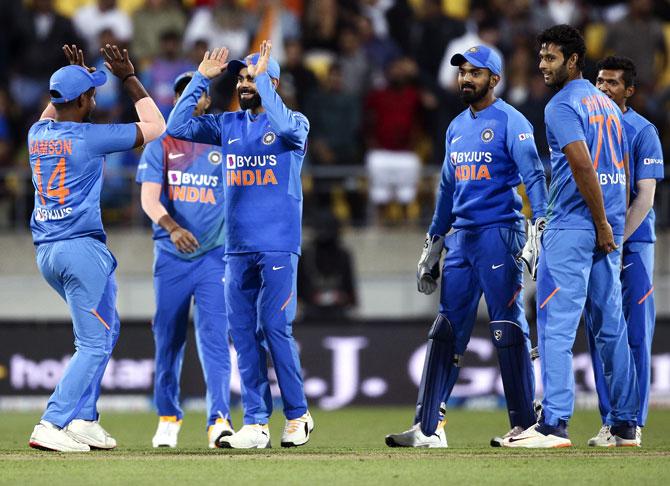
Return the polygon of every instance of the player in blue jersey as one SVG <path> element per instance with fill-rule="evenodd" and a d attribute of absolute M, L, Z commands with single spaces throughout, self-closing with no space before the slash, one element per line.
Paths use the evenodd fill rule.
<path fill-rule="evenodd" d="M 143 153 L 137 172 L 137 182 L 141 184 L 142 207 L 153 222 L 154 254 L 154 283 L 156 310 L 152 326 L 155 343 L 155 373 L 154 398 L 160 422 L 152 441 L 153 447 L 176 447 L 183 414 L 179 404 L 179 383 L 185 346 L 191 299 L 196 303 L 195 320 L 196 341 L 206 384 L 208 412 L 207 425 L 209 447 L 214 448 L 219 437 L 232 434 L 229 415 L 230 363 L 228 344 L 228 329 L 224 296 L 224 199 L 221 172 L 222 154 L 219 146 L 182 141 L 164 134 L 161 138 L 148 144 Z M 192 71 L 180 75 L 174 82 L 175 102 L 193 76 Z M 204 114 L 211 102 L 208 92 L 203 92 L 194 110 L 195 117 Z"/>
<path fill-rule="evenodd" d="M 542 237 L 537 286 L 537 320 L 542 379 L 544 391 L 542 416 L 537 424 L 503 444 L 512 447 L 548 448 L 572 446 L 566 429 L 574 407 L 574 375 L 572 369 L 572 348 L 582 312 L 587 316 L 586 323 L 593 334 L 596 351 L 602 362 L 612 407 L 607 419 L 616 446 L 636 445 L 635 428 L 638 406 L 635 372 L 628 348 L 626 326 L 622 313 L 620 271 L 622 242 L 626 217 L 628 149 L 622 114 L 616 104 L 582 77 L 586 47 L 580 32 L 567 24 L 546 29 L 538 38 L 540 45 L 540 68 L 546 84 L 559 90 L 545 108 L 546 131 L 551 153 L 552 174 L 546 228 Z"/>
<path fill-rule="evenodd" d="M 165 121 L 137 78 L 127 52 L 108 45 L 103 51 L 107 68 L 118 77 L 134 103 L 140 122 L 128 124 L 98 125 L 84 122 L 95 108 L 95 88 L 106 83 L 106 74 L 85 66 L 83 52 L 74 46 L 63 46 L 71 65 L 58 69 L 51 77 L 49 86 L 51 101 L 39 120 L 29 130 L 28 143 L 35 196 L 35 205 L 31 220 L 31 228 L 36 251 L 37 264 L 44 278 L 68 304 L 73 322 L 76 350 L 48 403 L 40 423 L 34 427 L 29 444 L 35 448 L 60 451 L 87 451 L 92 448 L 109 449 L 116 447 L 116 441 L 99 425 L 96 405 L 104 372 L 119 334 L 120 323 L 115 309 L 116 285 L 114 273 L 117 261 L 105 245 L 106 237 L 101 221 L 100 200 L 105 155 L 138 147 L 160 136 L 165 131 Z"/>
<path fill-rule="evenodd" d="M 225 165 L 226 271 L 225 293 L 230 330 L 237 353 L 243 389 L 244 425 L 237 433 L 221 439 L 219 445 L 228 448 L 270 448 L 270 435 L 267 423 L 272 410 L 272 400 L 267 374 L 266 339 L 283 400 L 286 422 L 280 445 L 287 447 L 303 445 L 308 441 L 313 425 L 304 394 L 300 363 L 291 328 L 296 308 L 296 278 L 301 239 L 302 194 L 300 174 L 310 124 L 302 114 L 289 110 L 276 92 L 280 74 L 279 64 L 270 57 L 271 43 L 264 40 L 260 53 L 249 56 L 245 61 L 234 60 L 226 64 L 227 49 L 216 49 L 207 53 L 169 118 L 168 133 L 176 138 L 221 146 Z M 237 76 L 237 92 L 242 111 L 193 117 L 193 110 L 199 98 L 211 81 L 226 69 Z"/>
<path fill-rule="evenodd" d="M 404 433 L 387 435 L 386 444 L 392 447 L 447 447 L 443 423 L 439 423 L 440 404 L 447 401 L 457 380 L 462 358 L 468 344 L 476 316 L 479 301 L 483 292 L 489 312 L 491 339 L 497 350 L 511 428 L 508 433 L 491 441 L 491 445 L 500 446 L 504 438 L 514 436 L 537 421 L 533 406 L 534 390 L 534 375 L 530 357 L 529 328 L 523 310 L 523 268 L 517 258 L 524 246 L 522 201 L 515 188 L 524 181 L 530 199 L 534 217 L 538 225 L 544 219 L 547 201 L 546 180 L 534 141 L 533 126 L 515 109 L 493 94 L 502 74 L 502 61 L 495 51 L 486 46 L 476 46 L 452 57 L 451 64 L 458 67 L 458 80 L 461 98 L 469 107 L 453 120 L 446 131 L 446 151 L 436 208 L 418 266 L 418 289 L 428 295 L 437 289 L 438 267 L 443 246 L 447 251 L 444 262 L 439 313 L 431 329 L 413 427 Z"/>
<path fill-rule="evenodd" d="M 640 408 L 637 417 L 637 442 L 641 446 L 641 428 L 645 425 L 648 412 L 651 371 L 651 347 L 656 317 L 653 290 L 654 252 L 655 235 L 653 202 L 657 180 L 662 180 L 664 175 L 663 154 L 658 132 L 652 124 L 626 104 L 635 91 L 636 68 L 632 60 L 624 57 L 607 57 L 599 62 L 596 87 L 612 99 L 623 112 L 623 124 L 630 146 L 630 204 L 624 230 L 623 263 L 621 276 L 624 314 L 627 324 L 629 346 L 632 350 L 637 377 Z M 607 418 L 611 409 L 610 401 L 602 363 L 596 352 L 593 333 L 588 334 L 601 415 L 603 425 L 598 434 L 588 441 L 591 446 L 611 446 L 615 444 Z"/>

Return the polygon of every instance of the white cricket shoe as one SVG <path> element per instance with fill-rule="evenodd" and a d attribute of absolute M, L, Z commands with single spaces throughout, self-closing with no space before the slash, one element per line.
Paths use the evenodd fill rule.
<path fill-rule="evenodd" d="M 244 426 L 232 435 L 226 436 L 221 438 L 218 443 L 220 448 L 245 449 L 254 449 L 271 448 L 270 432 L 267 424 L 249 424 Z"/>
<path fill-rule="evenodd" d="M 286 420 L 284 429 L 282 434 L 281 445 L 283 447 L 296 447 L 306 444 L 309 440 L 310 434 L 314 428 L 314 422 L 308 410 L 303 416 L 295 419 Z"/>
<path fill-rule="evenodd" d="M 90 451 L 90 446 L 76 440 L 66 433 L 64 429 L 60 429 L 49 422 L 43 420 L 35 426 L 29 441 L 29 447 L 37 449 L 50 451 L 67 452 L 83 452 Z"/>
<path fill-rule="evenodd" d="M 505 439 L 502 443 L 503 447 L 520 448 L 556 448 L 571 447 L 572 443 L 565 432 L 565 437 L 560 434 L 558 427 L 550 427 L 540 423 L 537 423 L 515 436 Z"/>
<path fill-rule="evenodd" d="M 447 448 L 448 446 L 445 429 L 446 420 L 442 420 L 438 425 L 434 434 L 430 436 L 423 435 L 419 423 L 415 424 L 411 428 L 404 432 L 396 434 L 390 434 L 385 437 L 385 442 L 388 447 L 404 447 L 427 448 Z"/>
<path fill-rule="evenodd" d="M 214 448 L 219 447 L 218 442 L 220 438 L 227 436 L 232 435 L 234 432 L 228 420 L 224 418 L 217 418 L 215 424 L 208 426 L 208 446 L 210 449 Z"/>
<path fill-rule="evenodd" d="M 107 450 L 114 449 L 117 445 L 117 441 L 96 421 L 90 421 L 78 419 L 73 419 L 64 429 L 68 435 L 79 442 L 89 445 L 91 449 L 102 449 Z"/>
<path fill-rule="evenodd" d="M 493 447 L 502 447 L 504 441 L 510 438 L 515 437 L 521 434 L 524 430 L 522 426 L 517 425 L 510 430 L 504 435 L 502 437 L 498 436 L 491 439 L 490 444 Z"/>
<path fill-rule="evenodd" d="M 159 423 L 155 434 L 152 440 L 152 445 L 154 448 L 165 447 L 175 448 L 177 445 L 179 432 L 182 424 L 182 420 L 178 420 L 173 416 L 161 416 L 159 419 Z"/>
<path fill-rule="evenodd" d="M 637 426 L 636 429 L 636 439 L 637 445 L 641 447 L 642 443 L 642 428 L 639 426 Z"/>
<path fill-rule="evenodd" d="M 587 442 L 588 446 L 595 447 L 612 447 L 617 446 L 614 439 L 610 432 L 610 425 L 603 425 L 595 436 L 590 438 Z"/>

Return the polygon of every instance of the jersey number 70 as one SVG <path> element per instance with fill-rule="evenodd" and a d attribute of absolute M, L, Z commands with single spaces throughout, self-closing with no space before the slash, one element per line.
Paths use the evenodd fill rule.
<path fill-rule="evenodd" d="M 58 162 L 49 179 L 46 188 L 46 193 L 47 197 L 57 197 L 60 205 L 65 204 L 65 197 L 71 193 L 69 189 L 65 187 L 66 169 L 66 164 L 65 157 L 61 157 Z M 38 193 L 42 204 L 46 205 L 42 183 L 41 163 L 41 159 L 37 158 L 35 165 L 35 171 L 37 182 Z M 55 181 L 58 176 L 58 186 L 53 188 Z"/>
<path fill-rule="evenodd" d="M 603 135 L 603 125 L 606 125 L 608 139 L 612 160 L 616 168 L 620 169 L 624 167 L 624 157 L 620 162 L 617 158 L 612 131 L 612 123 L 613 121 L 617 128 L 617 138 L 620 145 L 622 142 L 622 129 L 618 117 L 613 114 L 609 114 L 605 120 L 605 115 L 600 114 L 598 115 L 593 115 L 589 117 L 589 124 L 598 124 L 598 131 L 597 138 L 598 140 L 595 154 L 593 164 L 594 169 L 597 170 L 604 136 Z"/>

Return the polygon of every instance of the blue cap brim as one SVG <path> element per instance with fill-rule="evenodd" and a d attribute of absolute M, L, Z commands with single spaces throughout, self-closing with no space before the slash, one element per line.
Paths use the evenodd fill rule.
<path fill-rule="evenodd" d="M 489 69 L 494 75 L 500 75 L 500 73 L 494 71 L 487 65 L 483 63 L 479 60 L 467 52 L 463 54 L 459 53 L 452 56 L 450 63 L 453 66 L 460 66 L 466 62 L 468 62 L 477 68 L 485 69 Z"/>
<path fill-rule="evenodd" d="M 93 83 L 93 87 L 97 87 L 101 86 L 105 84 L 107 80 L 107 76 L 105 72 L 101 70 L 97 71 L 92 72 L 94 73 L 90 73 Z"/>

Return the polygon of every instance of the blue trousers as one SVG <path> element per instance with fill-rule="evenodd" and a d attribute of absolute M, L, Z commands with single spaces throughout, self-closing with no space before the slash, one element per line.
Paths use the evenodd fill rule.
<path fill-rule="evenodd" d="M 627 325 L 628 343 L 633 355 L 638 387 L 637 391 L 639 399 L 639 411 L 636 425 L 645 426 L 648 413 L 651 372 L 651 346 L 654 332 L 656 315 L 653 289 L 654 243 L 632 242 L 624 244 L 623 265 L 621 274 L 623 305 L 623 311 Z M 604 372 L 603 364 L 596 350 L 593 333 L 588 332 L 588 341 L 593 365 L 596 388 L 599 400 L 599 408 L 603 423 L 608 423 L 607 418 L 612 408 Z"/>
<path fill-rule="evenodd" d="M 586 322 L 594 336 L 595 348 L 603 364 L 603 370 L 612 405 L 608 418 L 608 423 L 615 424 L 636 421 L 638 409 L 636 376 L 628 346 L 626 325 L 622 310 L 621 285 L 619 276 L 622 251 L 617 250 L 607 255 L 596 250 L 595 230 L 557 230 L 547 229 L 543 234 L 538 273 L 537 292 L 538 316 L 537 320 L 542 379 L 544 390 L 543 408 L 544 420 L 547 425 L 557 426 L 559 420 L 568 421 L 573 414 L 574 404 L 574 375 L 572 369 L 572 350 L 582 311 L 587 316 Z M 616 236 L 617 243 L 621 244 L 621 236 Z"/>
<path fill-rule="evenodd" d="M 206 386 L 206 397 L 208 414 L 207 425 L 214 424 L 218 417 L 229 419 L 229 405 L 231 368 L 228 338 L 228 324 L 225 305 L 224 279 L 225 273 L 224 250 L 220 248 L 213 249 L 194 260 L 186 260 L 155 247 L 154 282 L 156 310 L 152 326 L 155 344 L 155 369 L 154 400 L 159 416 L 176 416 L 179 421 L 184 415 L 179 403 L 180 388 L 179 384 L 186 341 L 191 299 L 196 303 L 194 315 L 196 343 Z"/>
<path fill-rule="evenodd" d="M 292 324 L 296 310 L 296 288 L 298 255 L 287 252 L 259 252 L 226 255 L 226 302 L 231 334 L 237 354 L 242 386 L 242 398 L 245 424 L 266 424 L 272 412 L 272 397 L 268 379 L 267 358 L 268 349 L 272 359 L 282 397 L 284 412 L 287 419 L 296 419 L 307 412 L 307 404 L 303 387 L 300 362 L 295 341 L 292 334 Z"/>
<path fill-rule="evenodd" d="M 467 347 L 476 318 L 478 305 L 483 293 L 487 306 L 490 322 L 505 321 L 518 326 L 522 331 L 526 339 L 526 348 L 530 352 L 529 328 L 523 308 L 523 270 L 514 257 L 525 245 L 525 236 L 523 232 L 503 227 L 494 227 L 475 230 L 458 230 L 445 238 L 446 255 L 444 259 L 439 312 L 447 318 L 453 328 L 455 343 L 455 354 L 463 355 Z M 452 368 L 448 378 L 447 393 L 442 400 L 447 402 L 458 377 L 458 368 Z M 524 391 L 529 394 L 527 402 L 532 403 L 534 389 Z M 534 383 L 533 376 L 529 374 L 525 383 Z M 419 417 L 415 416 L 415 422 L 419 421 Z"/>
<path fill-rule="evenodd" d="M 41 244 L 36 249 L 37 265 L 44 278 L 68 304 L 73 322 L 75 352 L 54 392 L 50 397 L 42 419 L 62 428 L 75 419 L 98 420 L 97 401 L 100 394 L 101 380 L 119 335 L 120 321 L 115 306 L 117 289 L 114 274 L 116 260 L 104 244 L 96 239 L 84 237 L 73 239 Z"/>

